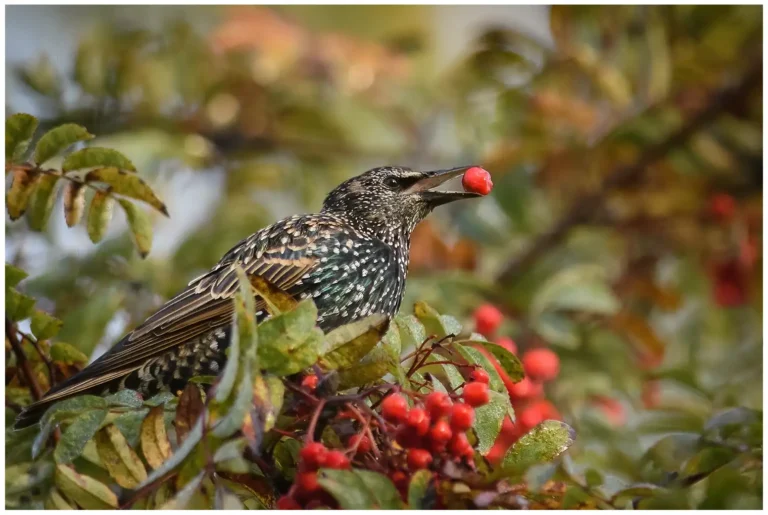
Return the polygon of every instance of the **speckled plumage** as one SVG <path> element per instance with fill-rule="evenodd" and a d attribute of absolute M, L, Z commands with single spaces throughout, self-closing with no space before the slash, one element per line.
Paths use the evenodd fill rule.
<path fill-rule="evenodd" d="M 477 195 L 463 192 L 433 192 L 431 188 L 460 173 L 464 168 L 441 172 L 415 172 L 407 168 L 385 167 L 372 170 L 345 182 L 331 192 L 319 213 L 289 217 L 259 231 L 238 243 L 210 271 L 190 282 L 187 288 L 168 302 L 103 356 L 77 374 L 47 393 L 46 397 L 23 412 L 16 426 L 31 424 L 50 403 L 80 393 L 104 393 L 123 388 L 135 389 L 145 395 L 151 395 L 166 387 L 177 392 L 194 375 L 217 375 L 225 363 L 233 309 L 232 297 L 237 287 L 235 270 L 239 265 L 249 274 L 261 276 L 298 299 L 312 298 L 318 309 L 318 326 L 326 332 L 346 323 L 378 313 L 394 316 L 400 307 L 404 290 L 409 258 L 410 235 L 414 228 L 436 205 Z M 257 320 L 267 316 L 263 301 L 256 297 Z"/>

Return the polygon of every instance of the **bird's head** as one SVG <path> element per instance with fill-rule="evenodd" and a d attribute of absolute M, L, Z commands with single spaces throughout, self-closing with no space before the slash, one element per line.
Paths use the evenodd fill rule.
<path fill-rule="evenodd" d="M 326 198 L 323 207 L 323 211 L 341 215 L 347 218 L 350 223 L 384 240 L 403 232 L 407 234 L 437 206 L 461 199 L 479 197 L 477 193 L 458 191 L 438 191 L 437 188 L 448 180 L 463 174 L 470 166 L 437 171 L 421 172 L 398 166 L 387 166 L 373 169 L 346 181 L 333 190 Z"/>

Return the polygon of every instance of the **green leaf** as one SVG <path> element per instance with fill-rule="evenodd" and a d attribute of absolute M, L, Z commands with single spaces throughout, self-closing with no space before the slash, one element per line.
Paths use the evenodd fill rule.
<path fill-rule="evenodd" d="M 26 319 L 31 315 L 35 302 L 34 298 L 20 293 L 13 289 L 6 291 L 6 308 L 6 317 L 12 321 L 17 322 Z"/>
<path fill-rule="evenodd" d="M 55 461 L 60 464 L 67 464 L 82 454 L 83 450 L 88 442 L 98 430 L 101 424 L 104 420 L 107 414 L 107 410 L 94 410 L 86 412 L 74 419 L 62 434 L 61 438 L 56 447 L 54 454 Z"/>
<path fill-rule="evenodd" d="M 253 371 L 245 366 L 241 365 L 242 369 L 239 373 L 239 378 L 236 396 L 224 417 L 217 421 L 211 432 L 215 436 L 222 439 L 230 436 L 241 428 L 247 415 L 253 399 L 253 382 L 252 377 Z"/>
<path fill-rule="evenodd" d="M 97 191 L 94 195 L 91 201 L 87 219 L 87 231 L 90 238 L 93 243 L 98 243 L 102 239 L 106 232 L 109 223 L 112 217 L 114 205 L 114 199 L 103 191 Z"/>
<path fill-rule="evenodd" d="M 35 149 L 34 161 L 39 165 L 43 165 L 47 161 L 71 145 L 77 142 L 92 139 L 94 136 L 87 131 L 84 127 L 76 124 L 64 124 L 53 129 L 45 133 L 38 142 Z"/>
<path fill-rule="evenodd" d="M 66 465 L 61 464 L 56 467 L 55 481 L 56 485 L 62 492 L 79 506 L 84 509 L 102 509 L 117 508 L 118 502 L 116 495 L 104 484 L 88 476 L 79 474 L 73 469 Z"/>
<path fill-rule="evenodd" d="M 260 367 L 278 376 L 289 375 L 300 371 L 315 363 L 324 338 L 322 331 L 314 326 L 317 316 L 317 310 L 313 302 L 308 299 L 301 302 L 292 310 L 270 318 L 258 326 L 259 341 L 258 354 Z"/>
<path fill-rule="evenodd" d="M 144 401 L 144 406 L 154 407 L 162 405 L 176 398 L 171 392 L 167 391 L 162 391 L 156 395 Z"/>
<path fill-rule="evenodd" d="M 143 400 L 140 394 L 133 390 L 127 389 L 123 389 L 104 398 L 109 406 L 139 408 L 143 407 Z"/>
<path fill-rule="evenodd" d="M 402 350 L 406 350 L 410 348 L 415 347 L 423 343 L 427 336 L 426 331 L 422 323 L 413 315 L 408 315 L 406 316 L 399 316 L 395 317 L 395 322 L 399 328 L 402 345 Z"/>
<path fill-rule="evenodd" d="M 85 182 L 101 182 L 109 185 L 112 192 L 121 195 L 146 202 L 167 216 L 168 214 L 166 206 L 155 194 L 142 178 L 137 175 L 115 167 L 107 167 L 94 170 L 86 174 L 85 178 Z"/>
<path fill-rule="evenodd" d="M 550 462 L 567 450 L 572 444 L 575 438 L 575 432 L 571 427 L 560 421 L 549 420 L 541 423 L 519 439 L 507 452 L 502 462 L 502 466 L 505 472 L 521 472 L 536 464 Z"/>
<path fill-rule="evenodd" d="M 382 378 L 388 371 L 391 363 L 389 354 L 382 348 L 376 348 L 369 353 L 364 361 L 354 366 L 342 369 L 339 373 L 340 385 L 340 389 L 342 390 L 374 382 Z"/>
<path fill-rule="evenodd" d="M 257 276 L 251 275 L 249 280 L 254 289 L 258 294 L 266 303 L 268 311 L 272 316 L 289 311 L 295 308 L 298 303 L 291 295 L 285 292 L 261 276 Z"/>
<path fill-rule="evenodd" d="M 283 405 L 285 393 L 285 386 L 282 380 L 278 377 L 271 375 L 263 375 L 259 374 L 254 383 L 254 395 L 253 404 L 263 424 L 261 428 L 263 434 L 270 430 L 274 427 Z"/>
<path fill-rule="evenodd" d="M 589 265 L 579 265 L 562 270 L 548 279 L 537 292 L 531 304 L 531 314 L 534 319 L 545 311 L 569 310 L 608 315 L 615 314 L 620 308 L 620 303 L 608 285 L 604 270 L 600 267 Z"/>
<path fill-rule="evenodd" d="M 383 336 L 388 326 L 389 318 L 382 314 L 376 314 L 338 328 L 328 333 L 325 339 L 326 344 L 321 354 L 320 364 L 324 369 L 333 370 L 351 366 L 357 363 L 376 346 Z"/>
<path fill-rule="evenodd" d="M 467 345 L 480 346 L 494 356 L 504 371 L 510 378 L 514 382 L 520 382 L 524 377 L 524 369 L 518 357 L 503 347 L 491 342 L 473 340 L 457 342 L 462 345 Z"/>
<path fill-rule="evenodd" d="M 494 391 L 489 391 L 490 397 L 489 403 L 475 409 L 475 421 L 473 428 L 478 439 L 477 450 L 481 455 L 485 455 L 489 452 L 496 440 L 500 432 L 504 417 L 507 415 L 511 406 L 508 395 L 499 393 Z"/>
<path fill-rule="evenodd" d="M 420 470 L 411 477 L 408 490 L 408 504 L 410 509 L 421 510 L 431 509 L 432 507 L 426 503 L 432 483 L 433 476 L 433 472 L 426 470 Z"/>
<path fill-rule="evenodd" d="M 414 308 L 414 313 L 417 319 L 422 323 L 427 335 L 433 335 L 440 338 L 450 335 L 458 335 L 462 329 L 461 324 L 454 318 L 440 314 L 425 302 L 420 301 L 415 303 Z"/>
<path fill-rule="evenodd" d="M 318 473 L 318 483 L 337 500 L 342 509 L 402 509 L 402 503 L 399 493 L 388 477 L 379 473 L 366 470 L 341 470 L 321 469 Z"/>
<path fill-rule="evenodd" d="M 391 323 L 388 330 L 382 339 L 382 347 L 387 353 L 393 365 L 399 365 L 402 352 L 402 344 L 400 330 L 396 323 Z"/>
<path fill-rule="evenodd" d="M 206 475 L 206 471 L 202 471 L 185 485 L 172 499 L 159 508 L 161 510 L 184 510 L 199 489 L 202 482 Z"/>
<path fill-rule="evenodd" d="M 129 411 L 119 414 L 116 418 L 112 419 L 112 423 L 116 426 L 125 437 L 131 447 L 137 448 L 140 442 L 142 422 L 149 412 L 149 408 L 143 408 L 136 411 Z"/>
<path fill-rule="evenodd" d="M 21 269 L 11 264 L 7 263 L 5 265 L 5 280 L 6 292 L 10 288 L 17 286 L 22 280 L 28 277 L 28 273 Z"/>
<path fill-rule="evenodd" d="M 72 227 L 78 224 L 82 217 L 85 206 L 85 198 L 86 188 L 84 184 L 72 181 L 68 181 L 64 188 L 63 201 L 65 216 L 65 220 L 68 227 Z"/>
<path fill-rule="evenodd" d="M 119 202 L 126 214 L 127 220 L 133 236 L 137 248 L 142 258 L 147 256 L 151 248 L 153 232 L 151 222 L 149 216 L 140 208 L 127 200 L 119 199 Z"/>
<path fill-rule="evenodd" d="M 491 390 L 499 392 L 506 392 L 506 388 L 494 365 L 485 354 L 473 347 L 464 345 L 454 345 L 453 348 L 470 364 L 479 366 L 483 370 L 487 372 L 489 376 L 489 386 Z"/>
<path fill-rule="evenodd" d="M 53 174 L 43 174 L 36 182 L 36 186 L 31 195 L 28 206 L 27 213 L 27 219 L 29 227 L 35 231 L 43 231 L 52 211 L 55 199 L 56 185 L 61 176 Z"/>
<path fill-rule="evenodd" d="M 12 221 L 16 220 L 22 216 L 27 209 L 29 200 L 34 188 L 41 176 L 40 173 L 23 169 L 17 169 L 13 171 L 13 177 L 10 188 L 6 196 L 6 207 L 9 217 Z"/>
<path fill-rule="evenodd" d="M 128 444 L 126 439 L 116 426 L 108 425 L 96 433 L 95 441 L 99 457 L 111 476 L 120 487 L 131 489 L 136 488 L 147 476 L 146 469 L 136 453 Z"/>
<path fill-rule="evenodd" d="M 51 345 L 50 353 L 51 359 L 55 362 L 60 362 L 66 364 L 84 364 L 88 362 L 88 357 L 77 348 L 69 344 L 62 342 L 56 342 Z"/>
<path fill-rule="evenodd" d="M 38 125 L 38 120 L 34 116 L 24 113 L 18 113 L 9 117 L 6 121 L 6 161 L 10 161 L 15 162 L 22 159 Z"/>
<path fill-rule="evenodd" d="M 62 321 L 40 310 L 36 310 L 32 315 L 31 324 L 32 331 L 38 340 L 46 340 L 51 338 L 57 334 L 61 328 L 63 323 Z"/>
<path fill-rule="evenodd" d="M 56 488 L 52 488 L 50 492 L 48 497 L 45 503 L 45 510 L 73 510 L 76 508 L 71 505 L 68 502 Z"/>
<path fill-rule="evenodd" d="M 41 419 L 41 424 L 44 425 L 51 420 L 58 420 L 58 421 L 77 416 L 88 410 L 106 410 L 108 406 L 104 398 L 92 395 L 81 395 L 63 400 L 51 406 L 45 413 Z"/>
<path fill-rule="evenodd" d="M 125 156 L 121 153 L 113 149 L 97 147 L 88 147 L 74 152 L 68 155 L 63 162 L 62 169 L 65 172 L 82 169 L 96 167 L 113 167 L 133 172 L 137 171 L 132 162 Z"/>

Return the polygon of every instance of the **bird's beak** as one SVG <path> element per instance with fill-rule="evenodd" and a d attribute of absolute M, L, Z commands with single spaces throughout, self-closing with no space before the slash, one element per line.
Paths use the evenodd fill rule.
<path fill-rule="evenodd" d="M 480 197 L 481 195 L 477 193 L 461 191 L 437 191 L 433 189 L 452 179 L 459 176 L 474 165 L 471 165 L 442 170 L 423 172 L 424 178 L 420 179 L 408 188 L 407 192 L 419 194 L 424 199 L 431 204 L 436 206 L 462 199 Z"/>

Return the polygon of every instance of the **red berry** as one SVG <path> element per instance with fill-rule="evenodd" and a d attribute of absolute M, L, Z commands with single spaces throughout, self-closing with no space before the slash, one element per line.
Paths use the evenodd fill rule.
<path fill-rule="evenodd" d="M 393 473 L 390 477 L 393 483 L 398 490 L 407 492 L 409 484 L 409 479 L 407 475 L 403 472 L 398 470 Z"/>
<path fill-rule="evenodd" d="M 503 315 L 498 308 L 490 304 L 483 304 L 474 311 L 474 318 L 476 330 L 483 335 L 488 336 L 495 332 L 501 324 L 503 320 Z"/>
<path fill-rule="evenodd" d="M 429 432 L 429 437 L 431 441 L 439 445 L 447 443 L 452 437 L 452 432 L 450 427 L 448 423 L 444 420 L 438 420 L 434 425 Z"/>
<path fill-rule="evenodd" d="M 464 457 L 471 458 L 474 454 L 474 450 L 469 442 L 465 433 L 456 433 L 451 439 L 448 445 L 448 449 L 452 456 L 459 458 Z"/>
<path fill-rule="evenodd" d="M 425 400 L 425 405 L 430 417 L 434 420 L 436 420 L 443 416 L 447 416 L 451 412 L 452 402 L 446 393 L 437 391 L 429 394 Z"/>
<path fill-rule="evenodd" d="M 415 471 L 428 468 L 433 460 L 432 455 L 426 449 L 409 449 L 407 459 L 408 466 L 410 470 Z"/>
<path fill-rule="evenodd" d="M 381 405 L 381 413 L 384 418 L 392 422 L 400 422 L 406 419 L 408 408 L 407 400 L 401 394 L 392 394 L 384 399 Z"/>
<path fill-rule="evenodd" d="M 488 385 L 484 383 L 474 382 L 470 382 L 465 385 L 463 390 L 462 397 L 467 404 L 473 407 L 483 406 L 489 402 L 490 398 Z"/>
<path fill-rule="evenodd" d="M 510 338 L 506 337 L 502 337 L 497 339 L 496 339 L 495 343 L 500 346 L 504 348 L 513 354 L 517 354 L 518 350 L 516 343 Z"/>
<path fill-rule="evenodd" d="M 462 184 L 465 190 L 485 195 L 489 194 L 491 192 L 493 185 L 490 174 L 485 169 L 478 167 L 470 167 L 464 174 L 462 180 Z"/>
<path fill-rule="evenodd" d="M 536 426 L 545 420 L 544 414 L 538 406 L 534 405 L 529 405 L 520 414 L 518 418 L 519 423 L 526 432 Z"/>
<path fill-rule="evenodd" d="M 309 494 L 317 492 L 321 489 L 321 487 L 318 481 L 316 472 L 306 472 L 298 474 L 296 481 L 298 488 L 302 493 Z"/>
<path fill-rule="evenodd" d="M 595 403 L 600 409 L 611 425 L 616 426 L 623 426 L 626 422 L 626 414 L 623 405 L 616 399 L 608 397 L 602 397 L 602 396 L 595 399 Z"/>
<path fill-rule="evenodd" d="M 469 405 L 462 403 L 458 403 L 453 406 L 451 414 L 450 426 L 454 431 L 461 432 L 465 431 L 471 428 L 474 422 L 474 409 Z"/>
<path fill-rule="evenodd" d="M 301 510 L 301 505 L 293 498 L 286 495 L 279 498 L 276 504 L 276 508 L 279 510 Z"/>
<path fill-rule="evenodd" d="M 528 377 L 524 377 L 522 380 L 508 388 L 510 398 L 520 400 L 530 398 L 534 398 L 538 396 L 543 392 L 542 384 L 531 381 Z"/>
<path fill-rule="evenodd" d="M 303 447 L 300 452 L 300 457 L 306 471 L 310 471 L 315 470 L 324 465 L 324 461 L 328 453 L 328 449 L 320 442 L 312 442 Z"/>
<path fill-rule="evenodd" d="M 430 418 L 424 409 L 418 408 L 414 408 L 408 413 L 406 423 L 409 426 L 420 436 L 424 436 L 429 431 L 430 423 Z"/>
<path fill-rule="evenodd" d="M 733 197 L 728 194 L 720 193 L 713 196 L 710 201 L 710 210 L 715 217 L 722 221 L 726 221 L 732 218 L 735 213 L 736 207 L 736 203 Z"/>
<path fill-rule="evenodd" d="M 490 375 L 484 370 L 480 369 L 476 369 L 471 373 L 470 378 L 472 381 L 484 383 L 489 385 L 490 379 Z"/>
<path fill-rule="evenodd" d="M 406 424 L 402 424 L 397 429 L 395 437 L 396 442 L 403 448 L 414 448 L 422 445 L 422 437 L 418 435 L 414 429 Z"/>
<path fill-rule="evenodd" d="M 315 390 L 318 384 L 318 378 L 315 374 L 305 376 L 302 380 L 301 386 L 313 391 Z"/>
<path fill-rule="evenodd" d="M 559 373 L 559 358 L 556 353 L 549 349 L 543 348 L 538 348 L 527 351 L 523 356 L 522 361 L 526 374 L 534 380 L 545 381 L 550 381 L 557 377 Z"/>
<path fill-rule="evenodd" d="M 323 466 L 328 468 L 335 469 L 346 469 L 350 467 L 350 461 L 343 452 L 337 450 L 329 451 L 326 457 Z"/>
<path fill-rule="evenodd" d="M 351 437 L 349 441 L 349 445 L 353 448 L 357 445 L 357 450 L 356 452 L 361 454 L 369 452 L 372 450 L 372 444 L 368 436 L 360 434 L 356 434 Z"/>

